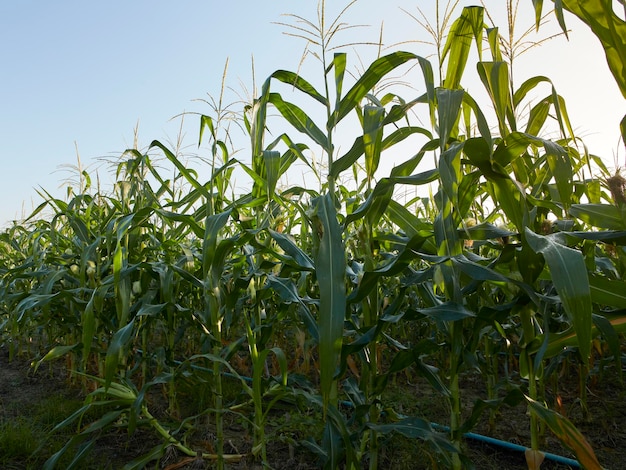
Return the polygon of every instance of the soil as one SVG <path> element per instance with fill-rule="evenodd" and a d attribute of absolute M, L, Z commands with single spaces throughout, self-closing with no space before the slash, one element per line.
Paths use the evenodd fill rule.
<path fill-rule="evenodd" d="M 600 462 L 606 469 L 617 470 L 626 469 L 626 387 L 618 378 L 614 372 L 596 376 L 588 386 L 588 415 L 584 415 L 578 395 L 576 382 L 561 378 L 558 392 L 547 386 L 548 398 L 579 429 L 589 442 Z M 37 404 L 54 396 L 79 403 L 83 396 L 79 388 L 68 385 L 62 363 L 58 362 L 51 368 L 44 366 L 34 373 L 29 361 L 20 357 L 9 362 L 7 349 L 0 346 L 0 427 L 5 423 L 28 416 L 37 408 Z M 160 442 L 150 429 L 139 429 L 131 437 L 122 429 L 106 433 L 95 445 L 87 462 L 80 468 L 91 469 L 120 469 L 131 460 L 145 454 Z M 447 411 L 444 400 L 423 382 L 410 383 L 403 375 L 389 388 L 396 398 L 398 411 L 442 423 L 447 422 Z M 382 437 L 379 468 L 398 469 L 445 468 L 426 450 L 407 438 L 395 435 Z M 526 405 L 520 404 L 513 407 L 500 407 L 494 426 L 490 426 L 485 411 L 473 432 L 494 437 L 505 442 L 526 446 L 530 441 Z M 478 469 L 527 469 L 523 453 L 466 438 L 464 452 Z M 274 469 L 306 470 L 320 468 L 316 457 L 305 448 L 277 438 L 268 445 L 268 460 Z M 145 468 L 158 468 L 167 470 L 212 468 L 210 462 L 194 459 L 170 450 L 155 467 L 154 462 Z M 227 422 L 226 452 L 251 453 L 251 438 L 239 421 Z M 0 447 L 0 468 L 7 470 L 38 469 L 54 450 L 47 448 L 32 457 L 8 459 Z M 484 381 L 477 375 L 466 375 L 462 382 L 464 409 L 471 410 L 475 398 L 485 398 Z M 574 455 L 546 430 L 541 450 L 572 459 Z M 233 470 L 242 469 L 256 470 L 262 468 L 252 457 L 228 467 Z M 574 468 L 547 459 L 540 468 L 545 470 Z M 287 411 L 277 412 L 277 419 L 284 419 Z M 198 442 L 199 436 L 192 436 L 191 441 Z M 58 448 L 66 442 L 62 440 L 56 444 Z"/>

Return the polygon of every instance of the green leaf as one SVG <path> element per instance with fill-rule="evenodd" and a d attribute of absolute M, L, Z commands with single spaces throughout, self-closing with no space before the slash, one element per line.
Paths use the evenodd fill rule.
<path fill-rule="evenodd" d="M 543 0 L 532 0 L 535 12 L 535 17 L 536 29 L 538 30 L 541 23 L 542 13 L 543 4 Z"/>
<path fill-rule="evenodd" d="M 358 136 L 349 150 L 342 156 L 332 162 L 329 173 L 332 178 L 337 178 L 339 174 L 352 166 L 364 153 L 364 143 L 363 136 Z"/>
<path fill-rule="evenodd" d="M 559 195 L 560 203 L 567 208 L 569 206 L 573 190 L 573 181 L 574 171 L 573 171 L 571 158 L 567 155 L 561 153 L 549 152 L 547 154 L 547 161 L 555 181 Z"/>
<path fill-rule="evenodd" d="M 36 363 L 34 371 L 36 372 L 40 365 L 44 362 L 53 360 L 58 358 L 77 348 L 78 344 L 74 344 L 72 345 L 67 345 L 55 346 L 49 351 Z"/>
<path fill-rule="evenodd" d="M 408 417 L 395 423 L 387 424 L 379 424 L 367 423 L 367 427 L 382 434 L 387 434 L 393 432 L 399 433 L 409 438 L 415 438 L 432 443 L 444 452 L 458 453 L 458 449 L 452 445 L 445 434 L 434 431 L 430 424 L 426 421 L 417 417 Z"/>
<path fill-rule="evenodd" d="M 468 228 L 463 231 L 468 234 L 471 240 L 490 240 L 513 236 L 517 234 L 504 228 L 498 227 L 490 223 L 485 222 Z"/>
<path fill-rule="evenodd" d="M 330 403 L 337 403 L 337 385 L 334 379 L 335 371 L 338 365 L 340 356 L 343 336 L 343 326 L 346 309 L 346 290 L 345 281 L 346 264 L 341 232 L 332 195 L 326 195 L 312 199 L 309 217 L 313 227 L 314 242 L 317 248 L 314 256 L 317 280 L 319 285 L 320 300 L 318 326 L 319 328 L 320 384 L 325 411 Z"/>
<path fill-rule="evenodd" d="M 616 15 L 613 9 L 613 2 L 609 0 L 587 1 L 583 2 L 576 0 L 562 0 L 562 6 L 575 15 L 589 26 L 604 48 L 608 65 L 624 97 L 626 97 L 626 23 Z M 555 7 L 555 13 L 564 32 L 566 31 L 561 8 Z"/>
<path fill-rule="evenodd" d="M 267 281 L 274 291 L 276 291 L 283 301 L 287 303 L 297 303 L 300 307 L 301 316 L 303 321 L 314 340 L 319 343 L 319 331 L 315 320 L 308 306 L 299 294 L 295 285 L 291 279 L 283 278 L 270 274 L 267 274 Z"/>
<path fill-rule="evenodd" d="M 122 245 L 118 239 L 115 250 L 113 260 L 114 288 L 117 319 L 119 325 L 125 325 L 130 313 L 130 305 L 131 285 L 129 276 L 127 274 L 127 250 Z"/>
<path fill-rule="evenodd" d="M 530 246 L 535 252 L 543 255 L 550 270 L 551 279 L 558 294 L 565 311 L 572 323 L 577 336 L 580 355 L 584 363 L 588 365 L 591 348 L 592 310 L 590 286 L 585 263 L 581 252 L 555 242 L 552 238 L 536 234 L 526 227 L 526 238 Z"/>
<path fill-rule="evenodd" d="M 231 213 L 231 209 L 217 214 L 211 215 L 206 218 L 205 230 L 203 242 L 202 259 L 203 272 L 206 276 L 210 272 L 215 256 L 220 230 L 226 225 Z"/>
<path fill-rule="evenodd" d="M 385 110 L 383 106 L 366 105 L 363 110 L 363 137 L 366 175 L 368 179 L 373 178 L 379 164 L 382 149 L 383 127 L 383 122 L 385 114 Z"/>
<path fill-rule="evenodd" d="M 151 149 L 155 147 L 161 149 L 168 160 L 175 165 L 178 170 L 185 178 L 187 182 L 191 184 L 192 187 L 208 200 L 210 200 L 211 196 L 207 189 L 202 185 L 198 181 L 186 167 L 167 147 L 157 140 L 153 140 L 149 147 Z"/>
<path fill-rule="evenodd" d="M 562 352 L 564 348 L 577 346 L 577 339 L 576 332 L 570 327 L 569 329 L 561 333 L 554 333 L 550 335 L 548 348 L 546 349 L 545 358 L 553 357 Z M 626 333 L 626 316 L 622 313 L 615 315 L 605 314 L 604 316 L 608 321 L 617 334 L 622 334 Z M 595 337 L 602 332 L 594 325 L 591 332 L 591 338 Z M 533 345 L 530 350 L 531 353 L 535 353 L 539 349 L 538 345 Z"/>
<path fill-rule="evenodd" d="M 308 95 L 326 107 L 328 100 L 321 94 L 307 81 L 298 74 L 289 71 L 281 70 L 276 70 L 269 78 L 274 78 L 284 83 L 292 86 Z"/>
<path fill-rule="evenodd" d="M 593 322 L 595 326 L 601 334 L 606 342 L 613 356 L 618 374 L 621 381 L 622 373 L 622 364 L 621 343 L 619 334 L 608 319 L 601 315 L 597 315 L 593 314 Z"/>
<path fill-rule="evenodd" d="M 405 206 L 393 200 L 390 200 L 386 212 L 386 216 L 391 222 L 397 226 L 410 238 L 411 238 L 417 235 L 420 230 L 432 230 L 432 224 L 428 222 L 420 220 L 413 212 L 408 210 Z"/>
<path fill-rule="evenodd" d="M 362 204 L 353 212 L 347 215 L 344 221 L 344 226 L 346 226 L 352 222 L 359 219 L 364 216 L 367 216 L 370 226 L 375 225 L 386 209 L 388 204 L 391 200 L 393 194 L 394 184 L 389 178 L 382 178 L 376 185 L 374 189 L 369 195 L 365 202 Z"/>
<path fill-rule="evenodd" d="M 398 51 L 382 57 L 374 61 L 352 87 L 338 104 L 327 125 L 327 128 L 333 128 L 351 111 L 357 106 L 361 101 L 383 77 L 399 66 L 413 59 L 419 59 L 416 55 L 411 53 Z"/>
<path fill-rule="evenodd" d="M 294 104 L 283 100 L 280 94 L 276 93 L 270 93 L 268 102 L 274 105 L 285 119 L 295 128 L 299 131 L 305 134 L 318 144 L 328 153 L 332 153 L 327 137 L 317 126 L 311 118 L 300 108 Z"/>
<path fill-rule="evenodd" d="M 126 346 L 128 345 L 134 331 L 134 318 L 126 325 L 118 330 L 114 335 L 108 347 L 105 359 L 105 388 L 108 388 L 111 384 L 112 379 L 116 372 L 121 357 L 125 352 Z"/>
<path fill-rule="evenodd" d="M 254 100 L 250 109 L 252 114 L 248 132 L 251 138 L 251 152 L 253 160 L 263 152 L 264 148 L 264 138 L 267 122 L 266 124 L 267 114 L 267 104 L 269 99 L 270 91 L 271 77 L 268 77 L 262 87 L 262 91 L 260 97 Z"/>
<path fill-rule="evenodd" d="M 415 250 L 418 250 L 423 244 L 432 234 L 431 232 L 417 232 L 403 247 L 398 255 L 385 264 L 372 271 L 365 271 L 359 283 L 357 288 L 352 291 L 348 298 L 349 303 L 360 302 L 372 292 L 377 286 L 378 281 L 381 276 L 392 276 L 396 275 L 404 270 L 408 264 L 416 258 Z"/>
<path fill-rule="evenodd" d="M 213 139 L 216 140 L 217 138 L 213 121 L 211 117 L 205 115 L 201 115 L 200 123 L 199 140 L 198 144 L 199 148 L 202 143 L 204 131 L 205 128 L 208 128 L 210 132 Z"/>
<path fill-rule="evenodd" d="M 385 150 L 415 134 L 421 134 L 425 136 L 430 140 L 432 139 L 432 133 L 424 128 L 415 126 L 409 126 L 405 127 L 402 127 L 396 130 L 386 137 L 384 139 L 382 142 L 382 149 Z"/>
<path fill-rule="evenodd" d="M 484 8 L 476 6 L 464 7 L 460 17 L 451 25 L 442 53 L 442 61 L 447 58 L 446 71 L 446 75 L 443 86 L 449 89 L 459 89 L 461 81 L 469 55 L 471 47 L 472 39 L 474 39 L 477 46 L 478 53 L 480 58 L 482 54 L 482 40 L 484 27 L 483 18 Z"/>
<path fill-rule="evenodd" d="M 464 95 L 464 91 L 439 88 L 436 91 L 438 107 L 438 113 L 440 148 L 442 152 L 446 149 L 448 140 L 453 136 L 453 132 L 457 127 L 457 123 L 459 118 Z"/>
<path fill-rule="evenodd" d="M 336 106 L 338 106 L 341 100 L 341 96 L 343 88 L 343 82 L 346 68 L 347 58 L 347 53 L 335 53 L 333 59 L 333 68 L 335 72 L 336 103 Z"/>
<path fill-rule="evenodd" d="M 280 176 L 281 158 L 280 152 L 274 151 L 262 151 L 266 171 L 267 191 L 267 195 L 268 199 L 272 199 L 274 195 L 279 176 Z"/>
<path fill-rule="evenodd" d="M 594 227 L 611 230 L 626 230 L 626 224 L 623 212 L 616 206 L 605 204 L 573 204 L 569 209 L 569 214 L 580 219 Z"/>
<path fill-rule="evenodd" d="M 98 292 L 98 289 L 94 289 L 90 298 L 81 316 L 82 337 L 83 349 L 82 353 L 83 355 L 83 368 L 87 363 L 91 351 L 91 347 L 95 332 L 96 324 L 94 310 L 94 301 L 95 297 Z"/>
<path fill-rule="evenodd" d="M 492 190 L 495 196 L 494 198 L 498 203 L 500 207 L 507 217 L 515 226 L 519 231 L 523 230 L 525 226 L 525 222 L 527 215 L 527 211 L 525 198 L 525 194 L 519 183 L 515 182 L 509 178 L 495 178 L 490 180 Z"/>
<path fill-rule="evenodd" d="M 462 305 L 455 302 L 448 302 L 432 307 L 415 309 L 420 313 L 429 317 L 437 321 L 454 321 L 475 316 L 474 312 L 470 311 Z"/>
<path fill-rule="evenodd" d="M 268 228 L 269 235 L 273 238 L 283 251 L 295 261 L 301 269 L 308 270 L 314 270 L 314 266 L 313 262 L 309 257 L 297 244 L 291 236 L 269 229 Z"/>
<path fill-rule="evenodd" d="M 590 274 L 589 278 L 591 293 L 591 298 L 593 302 L 602 306 L 609 307 L 616 309 L 626 309 L 626 281 L 622 280 L 611 279 L 595 274 Z"/>
<path fill-rule="evenodd" d="M 502 61 L 502 55 L 500 47 L 500 43 L 499 30 L 498 27 L 486 28 L 487 38 L 487 42 L 488 42 L 493 61 L 497 62 Z"/>
<path fill-rule="evenodd" d="M 327 459 L 323 468 L 329 470 L 333 470 L 339 468 L 339 464 L 343 455 L 343 448 L 341 435 L 333 420 L 327 420 L 325 424 L 322 441 L 322 447 L 326 453 Z"/>
<path fill-rule="evenodd" d="M 463 107 L 471 109 L 474 113 L 476 120 L 476 124 L 481 136 L 487 143 L 491 155 L 493 144 L 493 139 L 491 134 L 490 125 L 487 120 L 484 114 L 474 99 L 466 92 L 463 97 Z"/>
<path fill-rule="evenodd" d="M 550 107 L 550 103 L 548 99 L 542 99 L 544 100 L 539 100 L 539 102 L 531 108 L 528 119 L 526 127 L 525 132 L 529 134 L 536 135 L 540 133 L 545 123 L 549 114 Z"/>
<path fill-rule="evenodd" d="M 163 454 L 168 444 L 166 443 L 161 443 L 155 447 L 147 453 L 125 464 L 122 470 L 139 470 L 147 468 L 148 463 L 155 460 L 160 458 Z"/>
<path fill-rule="evenodd" d="M 510 85 L 508 64 L 505 62 L 480 62 L 478 65 L 478 72 L 480 77 L 490 96 L 495 109 L 501 136 L 506 136 L 509 132 L 505 122 L 512 114 L 513 109 Z M 515 131 L 514 122 L 509 123 Z"/>

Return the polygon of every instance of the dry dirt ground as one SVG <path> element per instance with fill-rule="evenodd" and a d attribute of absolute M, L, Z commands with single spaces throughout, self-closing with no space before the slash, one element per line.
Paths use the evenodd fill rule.
<path fill-rule="evenodd" d="M 584 421 L 574 381 L 569 386 L 567 380 L 562 380 L 558 393 L 547 386 L 548 392 L 560 396 L 561 410 L 587 438 L 603 466 L 612 470 L 626 469 L 626 386 L 618 380 L 615 373 L 608 373 L 588 385 L 589 421 Z M 36 414 L 41 431 L 32 435 L 32 439 L 42 438 L 54 424 L 41 419 L 41 403 L 63 409 L 62 403 L 69 403 L 67 412 L 80 406 L 82 398 L 80 390 L 68 386 L 62 366 L 58 364 L 51 368 L 44 366 L 34 374 L 28 360 L 19 358 L 9 363 L 7 349 L 0 347 L 0 431 L 6 430 L 8 425 Z M 125 463 L 147 452 L 159 442 L 150 431 L 137 432 L 131 438 L 121 430 L 106 435 L 98 441 L 88 461 L 79 468 L 88 469 L 121 469 Z M 445 422 L 447 413 L 441 397 L 431 392 L 425 384 L 399 381 L 393 388 L 403 412 L 413 413 L 435 422 Z M 497 416 L 495 428 L 490 429 L 486 417 L 478 423 L 475 432 L 520 445 L 526 445 L 530 442 L 526 407 L 521 404 L 513 408 L 502 408 Z M 396 436 L 381 441 L 381 462 L 378 468 L 399 469 L 426 469 L 435 467 L 427 452 L 419 451 L 413 441 Z M 526 469 L 522 453 L 468 439 L 465 443 L 465 452 L 474 464 L 476 469 Z M 303 448 L 291 447 L 276 441 L 268 447 L 268 459 L 275 469 L 307 470 L 320 467 L 314 456 Z M 56 441 L 44 446 L 32 457 L 21 455 L 11 456 L 5 440 L 0 440 L 0 468 L 6 470 L 39 469 L 47 457 L 67 440 L 67 436 L 56 436 Z M 182 455 L 171 454 L 168 461 L 146 468 L 158 468 L 170 470 L 211 468 L 211 463 L 195 461 Z M 468 376 L 463 381 L 464 406 L 469 410 L 475 398 L 484 397 L 483 382 L 478 377 Z M 237 432 L 237 426 L 234 422 L 230 432 L 230 444 L 241 453 L 249 452 L 250 439 L 246 432 Z M 570 458 L 574 455 L 546 431 L 542 450 Z M 261 469 L 251 458 L 230 467 L 232 469 Z M 572 467 L 546 460 L 541 469 L 567 469 Z M 60 410 L 55 411 L 49 420 L 58 422 Z"/>

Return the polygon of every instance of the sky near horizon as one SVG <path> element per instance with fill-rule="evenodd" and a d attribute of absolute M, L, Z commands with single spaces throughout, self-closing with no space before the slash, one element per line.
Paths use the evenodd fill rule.
<path fill-rule="evenodd" d="M 291 13 L 315 20 L 318 0 L 224 1 L 113 0 L 106 2 L 22 0 L 0 2 L 0 62 L 3 70 L 0 91 L 0 137 L 2 141 L 2 172 L 0 176 L 0 228 L 27 215 L 44 200 L 36 192 L 42 188 L 59 199 L 64 197 L 63 183 L 74 175 L 67 165 L 77 165 L 77 154 L 92 176 L 105 180 L 111 171 L 111 163 L 134 142 L 134 129 L 138 127 L 139 148 L 145 148 L 154 138 L 166 143 L 176 142 L 181 126 L 180 113 L 211 111 L 201 100 L 218 95 L 224 66 L 229 60 L 227 84 L 241 92 L 252 83 L 251 60 L 253 56 L 257 86 L 276 69 L 297 70 L 305 44 L 300 39 L 284 36 L 285 27 L 274 23 L 290 21 L 280 14 Z M 516 84 L 533 75 L 547 75 L 565 99 L 573 126 L 592 152 L 601 156 L 608 167 L 625 166 L 624 151 L 619 142 L 619 121 L 626 111 L 624 100 L 614 82 L 597 39 L 573 15 L 566 16 L 571 39 L 556 38 L 522 56 L 516 67 Z M 350 30 L 342 41 L 377 41 L 383 19 L 386 44 L 415 40 L 429 40 L 426 34 L 406 12 L 418 16 L 417 4 L 433 20 L 435 0 L 360 0 L 344 15 L 345 22 L 372 26 Z M 197 148 L 198 117 L 186 116 L 183 127 L 185 145 Z M 519 5 L 521 29 L 532 26 L 531 0 L 521 0 Z M 434 47 L 418 43 L 406 43 L 391 50 L 407 49 L 425 57 L 433 54 Z M 486 7 L 498 18 L 504 18 L 505 0 L 485 0 Z M 327 2 L 327 17 L 334 17 L 347 2 Z M 348 47 L 349 68 L 357 66 L 360 56 Z M 540 38 L 557 29 L 554 18 L 551 25 L 530 39 Z M 455 19 L 463 7 L 480 2 L 460 1 Z"/>

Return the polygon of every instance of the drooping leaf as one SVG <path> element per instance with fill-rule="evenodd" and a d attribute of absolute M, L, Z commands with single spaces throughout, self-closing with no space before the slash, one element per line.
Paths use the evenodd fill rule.
<path fill-rule="evenodd" d="M 326 107 L 328 100 L 321 94 L 307 81 L 299 74 L 284 70 L 276 70 L 270 77 L 278 80 L 286 84 L 293 86 L 297 89 L 305 93 Z"/>
<path fill-rule="evenodd" d="M 134 318 L 130 322 L 118 330 L 113 336 L 108 347 L 105 359 L 105 388 L 108 388 L 111 384 L 113 377 L 117 371 L 117 369 L 120 359 L 125 352 L 134 331 Z"/>
<path fill-rule="evenodd" d="M 294 302 L 300 306 L 300 310 L 303 321 L 312 337 L 317 342 L 319 342 L 319 332 L 317 324 L 307 304 L 300 296 L 294 283 L 289 279 L 282 278 L 269 274 L 268 274 L 267 278 L 270 286 L 279 294 L 283 301 L 291 303 Z"/>
<path fill-rule="evenodd" d="M 592 448 L 586 439 L 574 425 L 566 418 L 536 401 L 526 396 L 526 400 L 530 407 L 542 421 L 546 424 L 559 440 L 574 452 L 578 460 L 585 469 L 592 470 L 602 470 L 602 467 L 598 461 Z"/>
<path fill-rule="evenodd" d="M 462 305 L 454 302 L 447 302 L 442 304 L 431 307 L 415 309 L 420 313 L 438 321 L 454 321 L 475 316 L 475 313 L 469 310 Z"/>
<path fill-rule="evenodd" d="M 420 58 L 412 53 L 398 51 L 382 57 L 374 61 L 360 77 L 357 81 L 338 104 L 327 125 L 328 128 L 333 128 L 351 111 L 352 111 L 380 80 L 397 67 L 411 60 Z"/>
<path fill-rule="evenodd" d="M 155 147 L 159 148 L 170 162 L 174 164 L 180 173 L 185 177 L 186 181 L 192 185 L 192 187 L 208 200 L 210 200 L 211 196 L 207 189 L 197 181 L 190 170 L 177 158 L 175 154 L 159 141 L 155 140 L 149 146 L 150 150 Z"/>
<path fill-rule="evenodd" d="M 310 258 L 289 235 L 268 229 L 270 235 L 282 249 L 289 256 L 303 269 L 308 270 L 314 270 L 314 263 Z"/>
<path fill-rule="evenodd" d="M 44 362 L 53 360 L 58 358 L 77 348 L 78 344 L 74 344 L 72 345 L 65 345 L 55 346 L 42 357 L 35 365 L 35 373 L 40 365 Z"/>
<path fill-rule="evenodd" d="M 283 100 L 281 95 L 277 93 L 269 93 L 268 102 L 274 105 L 286 120 L 290 124 L 299 131 L 305 134 L 318 144 L 328 153 L 332 153 L 327 137 L 307 114 L 300 108 L 294 104 Z"/>
<path fill-rule="evenodd" d="M 588 364 L 591 348 L 592 309 L 591 300 L 591 294 L 587 269 L 581 252 L 556 242 L 550 237 L 538 235 L 526 227 L 526 238 L 530 246 L 534 251 L 543 255 L 549 268 L 552 281 L 565 311 L 573 325 L 577 335 L 580 355 L 583 361 Z"/>
<path fill-rule="evenodd" d="M 570 215 L 579 218 L 592 226 L 600 229 L 617 230 L 626 230 L 626 223 L 624 219 L 624 213 L 616 206 L 605 204 L 572 204 L 569 209 Z"/>
<path fill-rule="evenodd" d="M 611 279 L 595 274 L 590 274 L 589 278 L 591 293 L 591 298 L 593 302 L 602 306 L 618 309 L 626 309 L 626 280 Z"/>
<path fill-rule="evenodd" d="M 457 453 L 458 449 L 450 442 L 445 434 L 435 431 L 428 422 L 420 418 L 414 417 L 408 417 L 397 422 L 388 424 L 378 424 L 368 423 L 367 426 L 371 429 L 382 434 L 396 432 L 410 438 L 415 438 L 429 442 L 445 452 Z"/>
<path fill-rule="evenodd" d="M 605 52 L 608 65 L 622 93 L 626 98 L 626 22 L 617 16 L 613 9 L 613 2 L 609 0 L 587 1 L 583 2 L 575 0 L 555 0 L 555 13 L 562 29 L 566 34 L 566 28 L 562 9 L 564 8 L 574 14 L 591 28 L 594 34 L 601 42 Z"/>

